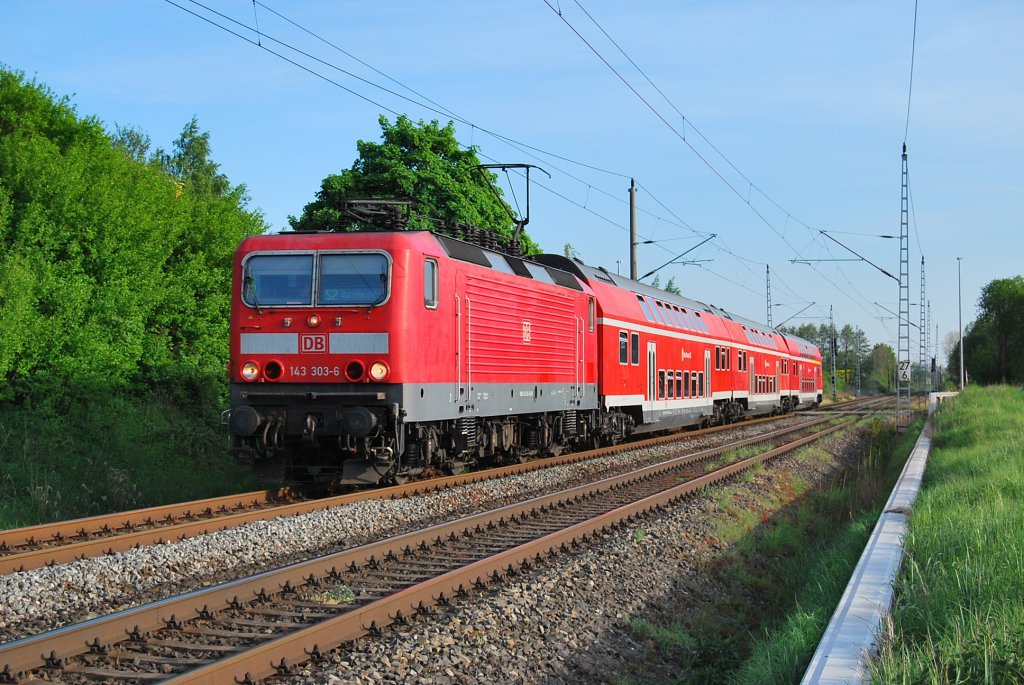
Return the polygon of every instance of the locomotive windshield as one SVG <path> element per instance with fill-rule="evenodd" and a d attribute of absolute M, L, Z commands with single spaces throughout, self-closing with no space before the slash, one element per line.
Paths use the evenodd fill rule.
<path fill-rule="evenodd" d="M 242 296 L 244 303 L 255 307 L 278 306 L 375 306 L 387 299 L 388 289 L 389 260 L 383 253 L 368 253 L 286 254 L 255 254 L 246 259 L 244 266 Z"/>

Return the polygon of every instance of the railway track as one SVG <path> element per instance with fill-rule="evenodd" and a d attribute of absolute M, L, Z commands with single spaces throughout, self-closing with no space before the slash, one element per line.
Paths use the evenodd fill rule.
<path fill-rule="evenodd" d="M 0 574 L 8 574 L 149 545 L 188 538 L 276 517 L 299 515 L 369 499 L 398 498 L 570 463 L 575 463 L 631 449 L 636 449 L 778 420 L 780 416 L 744 421 L 740 423 L 636 441 L 600 449 L 401 485 L 318 499 L 305 499 L 285 489 L 253 492 L 22 528 L 0 531 Z M 831 412 L 856 406 L 868 406 L 879 398 L 867 398 L 826 408 Z"/>
<path fill-rule="evenodd" d="M 17 682 L 26 677 L 60 678 L 61 682 L 132 679 L 141 682 L 245 683 L 277 673 L 290 674 L 298 662 L 323 658 L 327 651 L 345 642 L 432 611 L 433 606 L 541 562 L 545 556 L 581 543 L 598 531 L 626 521 L 851 424 L 856 416 L 826 428 L 827 418 L 786 429 L 787 436 L 802 432 L 803 436 L 757 455 L 703 473 L 701 464 L 739 446 L 733 444 L 693 454 L 611 478 L 247 578 L 162 601 L 0 646 L 0 682 Z M 764 435 L 742 443 L 766 442 Z"/>

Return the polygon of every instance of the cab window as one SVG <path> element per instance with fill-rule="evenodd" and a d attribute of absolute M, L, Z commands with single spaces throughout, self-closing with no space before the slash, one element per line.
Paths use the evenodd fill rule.
<path fill-rule="evenodd" d="M 243 301 L 250 306 L 260 307 L 267 306 L 307 306 L 312 304 L 312 282 L 314 254 L 288 254 L 254 255 L 246 260 L 244 268 L 242 294 Z"/>
<path fill-rule="evenodd" d="M 375 306 L 387 299 L 389 266 L 387 256 L 377 253 L 344 253 L 342 254 L 322 254 L 320 258 L 321 263 L 318 296 L 318 305 Z"/>

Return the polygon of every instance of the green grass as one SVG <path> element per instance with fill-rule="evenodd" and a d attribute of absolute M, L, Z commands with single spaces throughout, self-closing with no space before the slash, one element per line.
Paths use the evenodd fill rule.
<path fill-rule="evenodd" d="M 879 657 L 874 663 L 874 683 L 1024 683 L 1024 392 L 1006 387 L 970 388 L 936 416 L 936 433 L 922 490 L 913 508 L 904 561 L 896 580 L 894 605 Z"/>
<path fill-rule="evenodd" d="M 631 623 L 631 632 L 649 647 L 616 680 L 624 685 L 702 682 L 715 683 L 782 683 L 799 681 L 854 568 L 883 505 L 919 433 L 921 424 L 898 437 L 888 425 L 876 421 L 867 425 L 866 453 L 860 465 L 830 486 L 810 490 L 807 482 L 791 474 L 772 472 L 780 487 L 755 499 L 740 483 L 714 494 L 719 506 L 715 532 L 731 546 L 704 571 L 714 588 L 704 601 L 695 601 L 701 592 L 684 592 L 678 601 Z M 803 459 L 822 459 L 821 448 L 803 449 Z"/>
<path fill-rule="evenodd" d="M 0 529 L 255 489 L 261 487 L 251 473 L 223 452 L 224 438 L 218 427 L 221 406 L 217 396 L 183 386 L 132 394 L 117 390 L 54 388 L 17 403 L 0 403 Z"/>

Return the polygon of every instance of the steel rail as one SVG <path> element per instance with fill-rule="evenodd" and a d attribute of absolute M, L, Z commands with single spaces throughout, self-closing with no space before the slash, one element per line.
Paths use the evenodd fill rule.
<path fill-rule="evenodd" d="M 292 494 L 286 489 L 258 491 L 34 526 L 0 531 L 0 574 L 8 574 L 164 542 L 183 539 L 281 516 L 294 516 L 370 499 L 401 498 L 567 464 L 571 464 L 635 449 L 641 449 L 787 418 L 822 415 L 816 412 L 744 420 L 737 423 L 655 437 L 593 450 L 400 485 L 356 492 L 325 498 L 294 502 Z M 879 398 L 861 398 L 819 410 L 830 414 L 847 411 L 852 406 L 879 402 Z M 34 548 L 15 552 L 20 546 Z"/>
<path fill-rule="evenodd" d="M 227 682 L 246 683 L 287 670 L 287 664 L 302 663 L 310 658 L 403 620 L 402 616 L 415 615 L 451 596 L 464 594 L 467 587 L 486 587 L 487 583 L 517 573 L 517 568 L 530 565 L 539 558 L 564 551 L 603 531 L 674 503 L 684 497 L 763 462 L 844 428 L 850 424 L 840 424 L 765 453 L 742 460 L 672 488 L 636 501 L 572 526 L 486 558 L 396 593 L 353 611 L 182 674 L 165 682 L 175 685 L 216 685 Z"/>
<path fill-rule="evenodd" d="M 296 588 L 318 583 L 320 579 L 338 577 L 338 567 L 359 566 L 402 553 L 404 549 L 430 545 L 447 538 L 455 538 L 474 528 L 519 517 L 612 489 L 629 485 L 717 455 L 737 446 L 729 445 L 692 454 L 599 481 L 432 527 L 231 582 L 127 610 L 0 646 L 0 663 L 5 666 L 0 675 L 16 681 L 20 673 L 42 668 L 63 666 L 67 658 L 80 655 L 124 640 L 126 633 L 137 635 L 205 616 L 238 603 L 238 597 L 265 597 L 281 588 Z M 355 609 L 352 620 L 365 634 L 376 621 L 378 627 L 394 622 L 396 606 L 407 612 L 422 600 L 426 607 L 434 603 L 436 588 L 424 589 L 417 586 L 394 594 L 398 603 L 372 604 Z M 848 420 L 787 445 L 742 461 L 673 488 L 673 492 L 688 492 L 731 475 L 745 465 L 751 465 L 821 437 L 852 423 Z M 534 556 L 537 551 L 515 555 L 500 554 L 489 561 L 467 566 L 479 574 L 505 568 L 513 557 L 517 561 Z M 441 575 L 450 593 L 467 581 L 465 570 Z M 314 626 L 312 642 L 303 638 L 302 646 L 310 649 L 315 642 L 328 643 Z M 205 667 L 194 672 L 201 679 L 211 672 Z M 227 682 L 218 675 L 198 682 Z M 287 660 L 296 658 L 295 647 L 288 647 Z M 282 647 L 289 642 L 285 637 L 272 642 Z M 758 436 L 749 440 L 768 441 L 769 436 Z M 591 530 L 606 526 L 606 522 L 592 525 Z M 330 618 L 331 632 L 339 625 Z M 413 599 L 412 605 L 402 605 L 401 601 Z M 260 672 L 268 665 L 264 659 Z"/>
<path fill-rule="evenodd" d="M 10 530 L 0 532 L 0 574 L 8 574 L 149 545 L 178 540 L 276 517 L 298 515 L 370 499 L 392 499 L 412 496 L 567 464 L 572 464 L 629 450 L 644 448 L 777 420 L 778 416 L 704 429 L 697 432 L 679 433 L 587 451 L 401 485 L 360 491 L 326 498 L 274 504 L 272 491 L 263 491 L 196 501 Z M 55 543 L 34 549 L 4 554 L 3 550 L 23 546 L 30 541 L 45 540 Z M 217 515 L 177 523 L 169 522 L 167 517 L 201 516 L 208 508 Z M 240 513 L 218 513 L 223 508 Z M 268 504 L 260 504 L 260 496 Z"/>
<path fill-rule="evenodd" d="M 212 517 L 219 513 L 264 507 L 289 498 L 283 490 L 264 490 L 140 509 L 4 530 L 0 530 L 0 551 L 27 546 L 32 547 L 47 544 L 59 544 L 67 540 L 81 539 L 98 535 L 110 535 L 119 530 L 128 531 L 143 527 L 159 525 L 161 521 L 185 518 Z"/>

